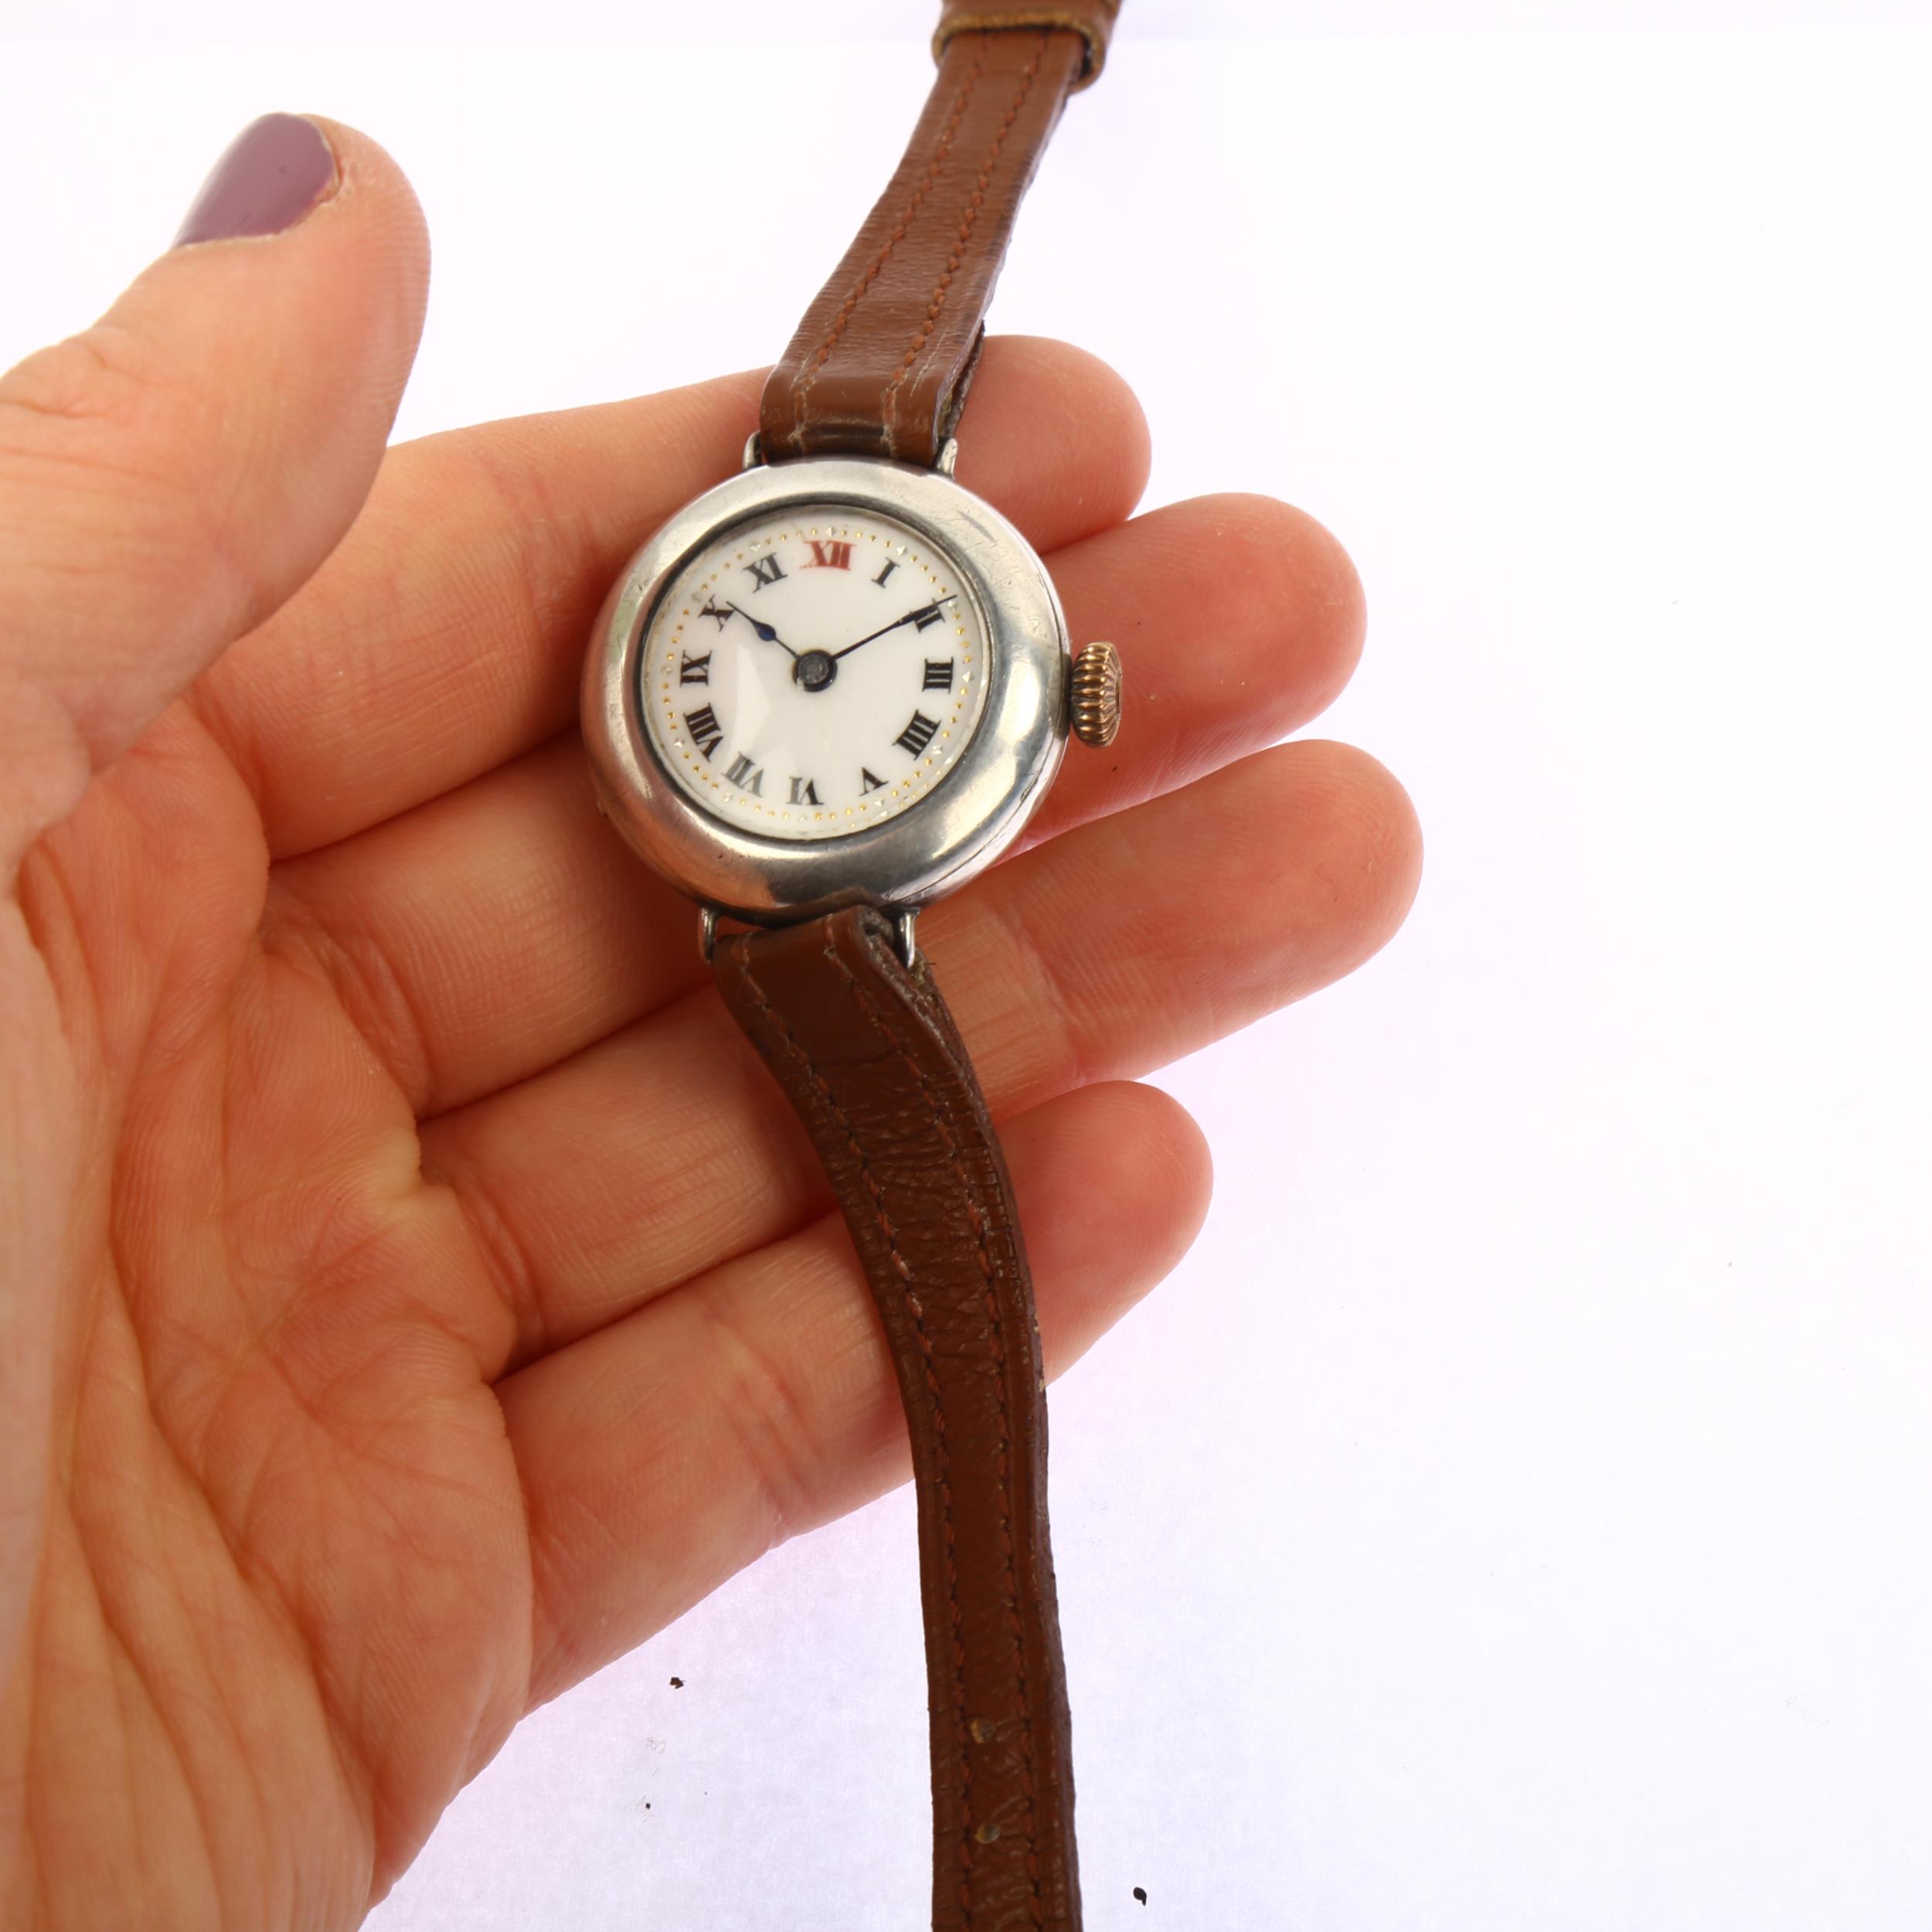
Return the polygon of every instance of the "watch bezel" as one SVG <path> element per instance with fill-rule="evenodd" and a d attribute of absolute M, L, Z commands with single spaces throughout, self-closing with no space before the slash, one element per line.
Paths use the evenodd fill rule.
<path fill-rule="evenodd" d="M 581 702 L 583 733 L 603 810 L 642 859 L 700 903 L 753 923 L 784 923 L 860 903 L 887 908 L 917 907 L 975 877 L 1012 843 L 1046 792 L 1066 748 L 1070 655 L 1065 619 L 1046 567 L 1019 532 L 995 509 L 941 473 L 874 458 L 811 457 L 745 470 L 684 505 L 635 552 L 605 600 L 587 658 Z M 675 781 L 639 715 L 639 653 L 662 596 L 692 554 L 746 522 L 839 506 L 892 518 L 916 532 L 951 560 L 978 611 L 987 643 L 987 689 L 971 736 L 954 763 L 923 797 L 883 823 L 821 840 L 781 839 L 740 829 L 704 809 Z"/>

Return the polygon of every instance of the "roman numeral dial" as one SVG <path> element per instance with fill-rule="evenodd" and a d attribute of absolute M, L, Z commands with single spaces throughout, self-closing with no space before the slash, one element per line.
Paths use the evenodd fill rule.
<path fill-rule="evenodd" d="M 706 706 L 685 715 L 684 720 L 685 730 L 702 756 L 709 760 L 723 741 L 723 733 L 711 706 Z"/>
<path fill-rule="evenodd" d="M 894 743 L 916 758 L 923 754 L 939 728 L 937 721 L 916 710 L 910 721 L 896 738 Z"/>
<path fill-rule="evenodd" d="M 824 505 L 736 527 L 685 556 L 662 581 L 636 647 L 638 712 L 658 769 L 691 801 L 731 830 L 773 840 L 814 841 L 855 835 L 923 805 L 945 783 L 982 720 L 990 684 L 987 639 L 974 583 L 931 538 L 888 517 L 845 505 Z"/>

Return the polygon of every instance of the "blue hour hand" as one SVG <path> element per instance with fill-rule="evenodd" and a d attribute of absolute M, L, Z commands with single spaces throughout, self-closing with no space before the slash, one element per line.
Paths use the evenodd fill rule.
<path fill-rule="evenodd" d="M 754 617 L 733 603 L 726 603 L 722 608 L 708 600 L 699 614 L 718 618 L 721 624 L 733 614 L 744 619 L 760 641 L 777 644 L 795 660 L 801 655 L 780 638 L 774 627 Z"/>

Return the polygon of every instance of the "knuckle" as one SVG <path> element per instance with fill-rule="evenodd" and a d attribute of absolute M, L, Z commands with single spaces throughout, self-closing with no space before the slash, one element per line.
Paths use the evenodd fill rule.
<path fill-rule="evenodd" d="M 233 550 L 231 509 L 220 492 L 208 406 L 163 345 L 146 332 L 109 318 L 32 355 L 0 377 L 0 519 L 23 539 L 17 556 L 30 557 L 39 579 L 63 578 L 88 583 L 94 595 L 113 599 L 114 581 L 137 584 L 150 607 L 193 616 L 228 610 L 247 575 Z"/>
<path fill-rule="evenodd" d="M 432 1111 L 438 1075 L 430 1029 L 410 989 L 409 976 L 388 944 L 350 918 L 330 918 L 306 903 L 299 886 L 284 883 L 273 894 L 263 919 L 264 948 L 319 980 L 377 1060 L 403 1089 L 417 1112 Z"/>
<path fill-rule="evenodd" d="M 60 342 L 38 350 L 0 378 L 0 419 L 10 444 L 17 437 L 30 440 L 49 425 L 119 425 L 145 413 L 165 379 L 155 350 L 138 335 L 105 320 Z"/>
<path fill-rule="evenodd" d="M 821 1485 L 815 1427 L 792 1369 L 762 1345 L 755 1326 L 717 1300 L 699 1296 L 696 1304 L 706 1323 L 723 1384 L 731 1393 L 719 1406 L 762 1526 L 763 1547 L 774 1547 L 811 1525 L 817 1515 L 815 1498 Z"/>
<path fill-rule="evenodd" d="M 988 896 L 988 918 L 976 923 L 988 957 L 975 964 L 975 980 L 987 988 L 986 1004 L 974 1015 L 975 1054 L 1015 1111 L 1057 1094 L 1083 1087 L 1104 1075 L 1104 1063 L 1097 1056 L 1090 1002 L 1080 996 L 1058 947 L 1056 934 L 1043 928 L 1043 909 L 1027 894 Z"/>

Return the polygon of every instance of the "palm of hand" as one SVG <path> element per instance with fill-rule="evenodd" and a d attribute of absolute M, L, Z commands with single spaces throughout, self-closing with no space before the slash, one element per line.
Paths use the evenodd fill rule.
<path fill-rule="evenodd" d="M 301 1922 L 297 1898 L 323 1923 L 354 1923 L 376 1875 L 420 1839 L 445 1793 L 489 1753 L 522 1707 L 531 1648 L 529 1547 L 514 1459 L 486 1370 L 502 1359 L 510 1323 L 451 1192 L 422 1179 L 410 1097 L 369 1049 L 328 978 L 262 927 L 269 878 L 260 819 L 233 768 L 192 717 L 168 716 L 24 868 L 20 899 L 70 1023 L 42 1100 L 77 1096 L 77 1173 L 63 1237 L 62 1342 L 73 1359 L 57 1450 L 69 1465 L 50 1500 L 33 1651 L 32 1777 L 45 1806 L 33 1825 L 101 1883 L 100 1910 L 73 1910 L 74 1923 L 116 1923 L 156 1842 L 202 1853 L 162 1862 L 179 1896 L 151 1900 L 155 1923 L 213 1923 L 217 1900 L 248 1923 Z M 103 1808 L 100 1791 L 126 1784 L 137 1801 Z"/>
<path fill-rule="evenodd" d="M 703 982 L 689 906 L 641 873 L 597 821 L 569 723 L 579 650 L 604 583 L 655 521 L 729 468 L 750 418 L 753 381 L 434 440 L 393 453 L 362 504 L 413 335 L 421 281 L 406 192 L 375 149 L 336 130 L 349 194 L 270 244 L 219 245 L 158 264 L 104 332 L 9 379 L 0 489 L 124 470 L 119 437 L 157 469 L 235 365 L 267 396 L 298 351 L 335 363 L 270 434 L 236 435 L 176 496 L 101 509 L 82 490 L 27 524 L 22 546 L 124 542 L 129 588 L 69 613 L 62 573 L 0 562 L 40 604 L 13 669 L 58 721 L 18 764 L 20 872 L 0 944 L 12 1169 L 22 1177 L 0 1323 L 0 1900 L 23 1926 L 352 1925 L 525 1709 L 648 1634 L 779 1537 L 848 1509 L 897 1477 L 902 1440 L 883 1347 L 802 1137 Z M 962 471 L 1047 551 L 1077 635 L 1120 635 L 1148 702 L 1114 756 L 1068 770 L 1029 849 L 921 927 L 1005 1135 L 1036 1261 L 1049 1364 L 1063 1366 L 1185 1247 L 1206 1200 L 1199 1142 L 1172 1103 L 1121 1080 L 1344 972 L 1393 930 L 1413 887 L 1416 842 L 1401 794 L 1371 760 L 1317 743 L 1247 757 L 1319 709 L 1349 673 L 1361 619 L 1348 563 L 1316 526 L 1270 504 L 1217 498 L 1126 522 L 1145 464 L 1132 401 L 1097 365 L 1045 345 L 995 344 L 968 414 Z M 275 481 L 321 448 L 335 480 L 278 493 Z M 264 497 L 293 536 L 254 526 Z"/>

